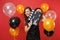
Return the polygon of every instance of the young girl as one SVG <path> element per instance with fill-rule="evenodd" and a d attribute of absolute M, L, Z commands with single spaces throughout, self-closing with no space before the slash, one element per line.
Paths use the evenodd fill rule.
<path fill-rule="evenodd" d="M 30 9 L 32 8 L 28 7 L 27 8 L 26 7 L 24 11 L 25 21 L 25 32 L 27 32 L 26 40 L 40 40 L 40 36 L 39 29 L 39 25 L 37 25 L 37 26 L 32 24 L 32 21 L 28 22 L 28 19 L 30 15 L 32 10 Z M 42 11 L 40 10 L 38 9 L 39 10 L 37 11 Z M 36 12 L 37 10 L 37 9 L 35 10 Z"/>

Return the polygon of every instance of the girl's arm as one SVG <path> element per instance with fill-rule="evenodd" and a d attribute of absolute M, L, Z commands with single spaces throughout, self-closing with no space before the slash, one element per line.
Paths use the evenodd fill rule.
<path fill-rule="evenodd" d="M 27 24 L 25 27 L 25 32 L 28 32 L 31 27 L 32 23 L 33 22 L 29 22 L 27 27 Z"/>

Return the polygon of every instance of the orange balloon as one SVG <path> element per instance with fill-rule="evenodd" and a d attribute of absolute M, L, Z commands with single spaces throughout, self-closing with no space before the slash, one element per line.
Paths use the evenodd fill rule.
<path fill-rule="evenodd" d="M 47 3 L 43 3 L 42 5 L 41 3 L 41 8 L 43 12 L 47 12 L 49 8 L 49 5 Z"/>
<path fill-rule="evenodd" d="M 17 13 L 18 11 L 21 15 L 24 11 L 24 6 L 22 4 L 18 4 L 16 7 Z"/>
<path fill-rule="evenodd" d="M 10 32 L 11 35 L 15 37 L 16 36 L 19 34 L 19 29 L 17 27 L 16 29 L 10 28 L 9 32 Z"/>
<path fill-rule="evenodd" d="M 50 18 L 46 18 L 43 23 L 43 25 L 44 29 L 48 31 L 48 32 L 54 30 L 55 26 L 55 22 L 51 19 Z"/>

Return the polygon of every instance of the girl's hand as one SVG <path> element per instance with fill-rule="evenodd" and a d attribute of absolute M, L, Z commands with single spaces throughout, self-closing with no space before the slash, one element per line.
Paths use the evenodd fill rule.
<path fill-rule="evenodd" d="M 28 24 L 30 28 L 32 24 L 32 21 L 31 20 Z"/>
<path fill-rule="evenodd" d="M 28 26 L 25 26 L 25 32 L 28 32 L 31 27 L 32 23 L 32 22 L 31 20 L 28 24 Z"/>
<path fill-rule="evenodd" d="M 43 15 L 42 17 L 43 17 L 42 21 L 43 21 L 47 18 Z"/>

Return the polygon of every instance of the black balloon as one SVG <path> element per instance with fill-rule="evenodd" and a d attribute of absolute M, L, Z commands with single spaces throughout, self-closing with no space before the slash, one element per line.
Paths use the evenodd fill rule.
<path fill-rule="evenodd" d="M 50 37 L 54 34 L 54 30 L 53 30 L 49 32 L 44 29 L 44 34 L 48 36 L 49 37 Z"/>
<path fill-rule="evenodd" d="M 20 19 L 17 17 L 12 17 L 14 18 L 10 18 L 9 23 L 10 27 L 14 28 L 14 29 L 18 27 L 20 23 Z"/>

